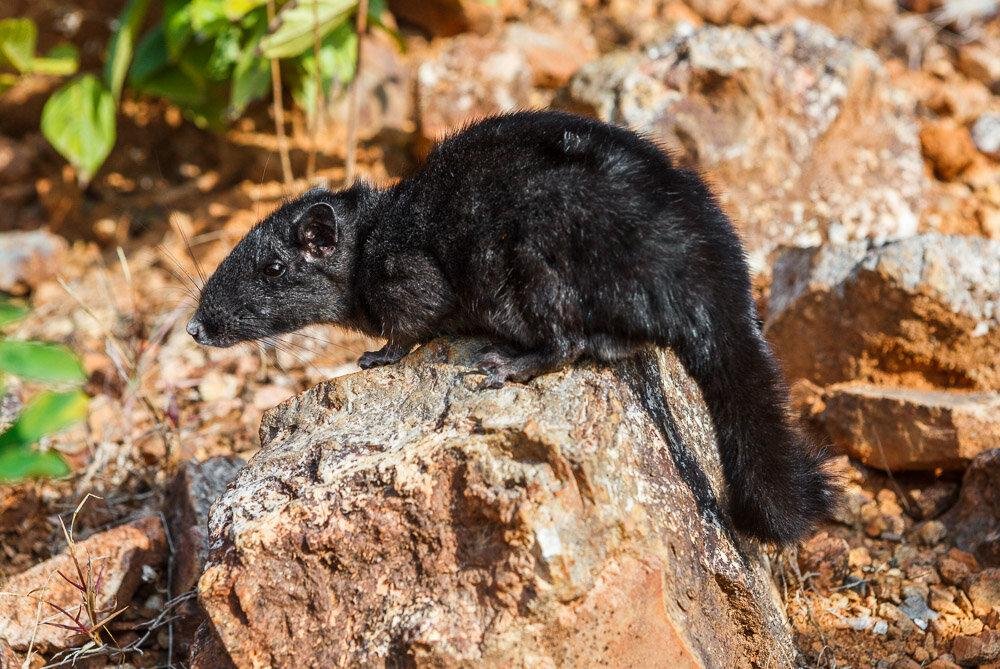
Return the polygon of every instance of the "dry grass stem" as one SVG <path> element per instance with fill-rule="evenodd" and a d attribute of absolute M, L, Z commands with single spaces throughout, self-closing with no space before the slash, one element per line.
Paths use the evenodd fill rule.
<path fill-rule="evenodd" d="M 347 152 L 345 170 L 345 184 L 349 186 L 355 180 L 358 125 L 358 118 L 360 111 L 360 86 L 359 82 L 363 66 L 363 43 L 367 28 L 368 0 L 358 0 L 356 29 L 357 35 L 357 43 L 356 64 L 354 76 L 350 85 L 350 97 L 347 136 Z"/>

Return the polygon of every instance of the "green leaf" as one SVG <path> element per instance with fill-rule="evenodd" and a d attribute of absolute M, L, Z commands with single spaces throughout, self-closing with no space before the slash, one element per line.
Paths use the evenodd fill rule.
<path fill-rule="evenodd" d="M 86 74 L 69 82 L 54 93 L 47 101 L 42 112 L 41 125 L 42 132 L 57 151 L 77 168 L 81 183 L 87 183 L 107 157 L 114 145 L 116 137 L 115 118 L 116 105 L 113 96 L 95 76 Z"/>
<path fill-rule="evenodd" d="M 0 483 L 7 483 L 19 481 L 29 478 L 56 478 L 68 475 L 70 470 L 66 462 L 58 452 L 51 450 L 39 451 L 29 447 L 0 449 Z"/>
<path fill-rule="evenodd" d="M 190 12 L 192 28 L 198 33 L 209 36 L 216 34 L 231 24 L 225 13 L 222 0 L 190 0 Z"/>
<path fill-rule="evenodd" d="M 44 57 L 36 57 L 32 59 L 31 72 L 35 73 L 62 76 L 74 74 L 77 70 L 79 63 L 79 55 L 77 49 L 71 44 L 65 43 L 56 46 Z"/>
<path fill-rule="evenodd" d="M 154 74 L 160 71 L 170 64 L 163 25 L 159 24 L 145 35 L 136 47 L 129 76 L 130 85 L 137 87 Z"/>
<path fill-rule="evenodd" d="M 207 64 L 211 57 L 214 50 L 214 43 L 210 41 L 192 41 L 176 61 L 176 65 L 198 88 L 203 94 L 209 86 L 209 79 L 207 69 Z"/>
<path fill-rule="evenodd" d="M 380 19 L 387 10 L 387 0 L 369 0 L 367 12 L 368 12 L 369 19 Z"/>
<path fill-rule="evenodd" d="M 164 6 L 162 23 L 164 28 L 165 39 L 169 55 L 173 59 L 179 58 L 194 34 L 190 13 L 190 3 L 186 0 L 167 0 Z"/>
<path fill-rule="evenodd" d="M 16 75 L 8 73 L 0 73 L 0 94 L 11 88 L 17 83 L 18 79 Z"/>
<path fill-rule="evenodd" d="M 262 23 L 250 35 L 234 69 L 232 78 L 228 114 L 230 118 L 238 117 L 250 103 L 266 94 L 271 83 L 271 74 L 269 61 L 257 55 L 257 46 L 266 26 Z"/>
<path fill-rule="evenodd" d="M 32 341 L 0 340 L 0 370 L 22 378 L 55 383 L 81 383 L 86 380 L 86 376 L 76 356 L 65 346 Z"/>
<path fill-rule="evenodd" d="M 223 11 L 228 19 L 233 20 L 238 20 L 254 9 L 265 4 L 267 0 L 222 0 Z"/>
<path fill-rule="evenodd" d="M 241 56 L 240 41 L 240 29 L 235 26 L 229 26 L 228 28 L 220 32 L 215 39 L 211 54 L 204 68 L 206 76 L 212 81 L 225 81 L 231 79 L 231 70 Z"/>
<path fill-rule="evenodd" d="M 118 25 L 112 37 L 105 64 L 104 73 L 104 79 L 115 101 L 120 99 L 122 89 L 132 56 L 137 34 L 148 8 L 149 0 L 129 0 L 124 9 L 118 21 Z"/>
<path fill-rule="evenodd" d="M 0 299 L 0 328 L 21 319 L 31 311 L 27 306 L 10 300 Z"/>
<path fill-rule="evenodd" d="M 136 84 L 137 89 L 148 95 L 162 97 L 182 107 L 196 106 L 206 102 L 206 92 L 204 82 L 192 78 L 182 69 L 176 66 L 171 66 L 148 77 L 141 82 Z"/>
<path fill-rule="evenodd" d="M 0 435 L 0 452 L 15 448 L 26 448 L 38 442 L 42 437 L 63 430 L 80 421 L 86 417 L 88 397 L 81 389 L 65 392 L 43 392 L 32 399 L 24 410 L 7 430 Z"/>
<path fill-rule="evenodd" d="M 278 24 L 275 30 L 261 41 L 260 47 L 263 55 L 268 58 L 289 58 L 301 54 L 313 45 L 314 33 L 318 32 L 322 40 L 332 29 L 347 20 L 357 4 L 357 0 L 294 0 L 279 11 Z"/>
<path fill-rule="evenodd" d="M 322 83 L 324 95 L 329 95 L 334 82 L 346 84 L 353 78 L 356 66 L 357 46 L 357 36 L 351 23 L 345 21 L 336 27 L 326 38 L 320 48 L 319 57 L 320 78 Z M 297 105 L 305 110 L 310 119 L 315 115 L 316 87 L 316 59 L 311 49 L 301 55 L 298 62 L 299 68 L 292 90 Z"/>
<path fill-rule="evenodd" d="M 267 11 L 265 7 L 258 7 L 243 16 L 238 22 L 241 27 L 246 31 L 256 31 L 259 27 L 262 31 L 266 31 L 268 22 Z M 259 37 L 255 39 L 255 43 L 259 41 Z"/>
<path fill-rule="evenodd" d="M 357 62 L 357 55 L 358 37 L 352 24 L 345 22 L 332 31 L 320 51 L 320 71 L 323 77 L 344 84 L 348 83 L 353 79 Z"/>
<path fill-rule="evenodd" d="M 183 115 L 199 128 L 219 132 L 224 131 L 227 125 L 228 87 L 216 84 L 207 89 L 204 100 L 200 103 L 182 106 Z"/>
<path fill-rule="evenodd" d="M 30 71 L 31 63 L 34 58 L 37 38 L 37 29 L 34 22 L 28 18 L 12 18 L 0 20 L 0 63 L 9 63 L 13 68 L 22 73 Z"/>

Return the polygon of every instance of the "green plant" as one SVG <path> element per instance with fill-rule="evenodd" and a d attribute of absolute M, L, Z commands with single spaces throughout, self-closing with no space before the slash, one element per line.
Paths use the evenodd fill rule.
<path fill-rule="evenodd" d="M 114 638 L 106 627 L 129 607 L 117 607 L 116 601 L 105 607 L 98 603 L 103 587 L 107 561 L 102 558 L 94 558 L 88 555 L 84 564 L 80 558 L 75 533 L 77 517 L 88 499 L 102 499 L 88 493 L 79 504 L 73 513 L 69 529 L 60 517 L 60 523 L 67 545 L 67 550 L 76 574 L 68 576 L 57 570 L 58 576 L 80 593 L 80 603 L 73 612 L 50 601 L 44 602 L 61 614 L 66 621 L 62 623 L 47 621 L 42 624 L 68 630 L 76 634 L 88 637 L 88 642 L 85 648 L 99 648 L 105 645 L 105 634 L 114 642 Z M 95 567 L 95 562 L 100 562 L 100 567 Z"/>
<path fill-rule="evenodd" d="M 87 396 L 79 387 L 86 377 L 78 359 L 65 347 L 48 343 L 0 338 L 0 389 L 5 375 L 12 375 L 24 379 L 58 387 L 58 390 L 45 390 L 34 396 L 14 421 L 0 435 L 0 484 L 32 477 L 53 477 L 69 474 L 69 469 L 62 457 L 56 451 L 35 449 L 35 444 L 45 436 L 66 428 L 83 419 L 86 414 Z M 27 308 L 11 301 L 0 299 L 0 329 L 27 315 Z"/>
<path fill-rule="evenodd" d="M 116 125 L 115 114 L 132 56 L 136 34 L 145 17 L 150 0 L 128 0 L 108 48 L 102 79 L 88 73 L 75 78 L 56 91 L 49 99 L 43 109 L 41 123 L 42 132 L 56 150 L 76 168 L 79 182 L 86 185 L 108 156 L 116 141 Z"/>
<path fill-rule="evenodd" d="M 76 71 L 78 66 L 78 54 L 76 48 L 69 44 L 59 44 L 43 56 L 36 55 L 37 28 L 32 20 L 25 18 L 0 19 L 0 93 L 14 85 L 21 74 L 32 74 L 69 75 Z"/>
<path fill-rule="evenodd" d="M 242 115 L 248 105 L 273 91 L 272 75 L 284 76 L 294 99 L 312 121 L 321 100 L 353 79 L 357 63 L 358 40 L 354 18 L 358 11 L 358 0 L 215 0 L 165 0 L 159 19 L 137 40 L 149 6 L 149 0 L 128 0 L 110 43 L 102 77 L 87 73 L 70 81 L 54 93 L 43 110 L 42 131 L 53 146 L 76 168 L 81 184 L 87 184 L 115 144 L 115 112 L 125 84 L 138 94 L 166 99 L 179 107 L 190 120 L 202 127 L 218 129 Z M 397 36 L 384 24 L 385 0 L 366 2 L 368 22 Z M 268 21 L 269 10 L 277 12 L 274 21 Z"/>

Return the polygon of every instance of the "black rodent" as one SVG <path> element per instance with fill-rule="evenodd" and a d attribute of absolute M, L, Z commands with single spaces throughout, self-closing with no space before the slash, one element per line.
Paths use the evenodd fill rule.
<path fill-rule="evenodd" d="M 380 351 L 365 353 L 358 361 L 363 368 L 394 363 L 419 344 L 441 335 L 485 336 L 498 345 L 484 354 L 480 365 L 489 387 L 532 378 L 587 356 L 606 361 L 620 359 L 646 343 L 672 347 L 701 388 L 717 432 L 734 521 L 743 532 L 767 541 L 786 542 L 798 539 L 831 510 L 836 489 L 823 466 L 824 458 L 786 418 L 787 392 L 759 326 L 744 255 L 738 237 L 708 188 L 695 172 L 677 168 L 659 147 L 628 130 L 560 112 L 522 112 L 486 119 L 443 141 L 413 175 L 384 190 L 362 183 L 337 193 L 315 189 L 281 207 L 247 234 L 207 281 L 188 331 L 202 344 L 221 346 L 285 333 L 316 322 L 337 323 L 389 341 Z"/>

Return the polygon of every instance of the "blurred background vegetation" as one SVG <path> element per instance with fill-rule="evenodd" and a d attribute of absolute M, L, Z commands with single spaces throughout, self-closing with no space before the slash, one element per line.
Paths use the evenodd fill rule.
<path fill-rule="evenodd" d="M 0 91 L 12 87 L 21 75 L 42 74 L 72 77 L 49 97 L 42 112 L 41 129 L 48 141 L 76 170 L 81 186 L 87 184 L 115 146 L 117 109 L 125 86 L 138 95 L 161 98 L 175 105 L 199 127 L 220 129 L 241 116 L 249 104 L 277 91 L 279 107 L 283 82 L 312 124 L 325 100 L 353 79 L 358 57 L 358 30 L 367 24 L 388 33 L 403 47 L 398 33 L 386 23 L 386 0 L 233 0 L 167 0 L 150 26 L 147 16 L 156 5 L 147 0 L 130 0 L 116 20 L 104 54 L 102 71 L 79 73 L 79 51 L 70 43 L 57 44 L 43 55 L 37 53 L 38 27 L 30 17 L 0 19 Z"/>
<path fill-rule="evenodd" d="M 61 42 L 39 54 L 39 28 L 31 17 L 0 18 L 0 93 L 14 87 L 23 76 L 42 75 L 62 77 L 66 80 L 48 96 L 39 118 L 40 130 L 52 147 L 74 168 L 78 185 L 85 189 L 116 144 L 119 106 L 126 88 L 133 96 L 162 100 L 174 106 L 198 128 L 220 131 L 242 116 L 250 104 L 270 96 L 281 142 L 279 148 L 285 181 L 293 179 L 284 137 L 283 94 L 286 89 L 311 126 L 316 127 L 319 108 L 326 108 L 331 95 L 342 94 L 355 75 L 359 49 L 358 32 L 368 26 L 385 32 L 401 49 L 406 47 L 397 31 L 387 22 L 386 0 L 168 0 L 161 6 L 146 0 L 129 0 L 113 22 L 99 71 L 80 71 L 79 49 L 70 42 Z M 62 476 L 71 471 L 57 451 L 33 449 L 38 440 L 85 418 L 87 396 L 78 389 L 40 391 L 0 436 L 0 483 L 36 476 Z M 87 379 L 79 362 L 65 346 L 0 338 L 0 394 L 4 374 L 57 386 L 78 386 Z M 27 315 L 27 307 L 9 300 L 0 302 L 0 329 Z M 308 163 L 311 175 L 316 155 L 312 154 Z"/>

